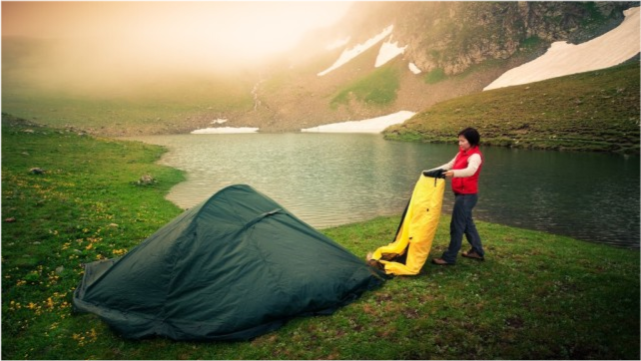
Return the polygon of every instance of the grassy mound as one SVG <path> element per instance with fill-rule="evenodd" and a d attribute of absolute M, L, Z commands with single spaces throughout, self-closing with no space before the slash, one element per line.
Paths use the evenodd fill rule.
<path fill-rule="evenodd" d="M 163 198 L 171 186 L 184 179 L 179 171 L 153 164 L 164 151 L 156 146 L 94 138 L 67 131 L 44 128 L 5 115 L 2 126 L 2 343 L 2 357 L 9 359 L 443 359 L 543 358 L 568 359 L 639 359 L 639 252 L 580 242 L 570 238 L 479 222 L 478 228 L 487 248 L 487 260 L 481 263 L 461 258 L 455 267 L 440 268 L 428 263 L 419 277 L 398 277 L 330 316 L 295 319 L 281 329 L 248 342 L 176 342 L 166 339 L 128 340 L 120 338 L 95 315 L 71 313 L 71 294 L 82 278 L 82 263 L 123 254 L 182 212 Z M 323 232 L 359 256 L 391 241 L 399 220 L 397 216 L 329 229 Z M 431 254 L 440 255 L 448 244 L 448 216 L 442 218 Z M 140 179 L 147 174 L 156 180 L 146 185 Z"/>
<path fill-rule="evenodd" d="M 458 132 L 468 126 L 476 127 L 481 134 L 483 144 L 511 147 L 568 150 L 604 151 L 639 154 L 639 68 L 639 62 L 635 61 L 621 66 L 528 84 L 482 92 L 439 103 L 418 114 L 403 124 L 388 128 L 385 132 L 386 139 L 429 142 L 454 142 Z"/>

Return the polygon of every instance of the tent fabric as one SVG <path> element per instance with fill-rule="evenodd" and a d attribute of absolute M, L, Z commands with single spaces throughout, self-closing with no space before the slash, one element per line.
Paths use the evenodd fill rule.
<path fill-rule="evenodd" d="M 385 281 L 385 274 L 371 267 L 340 245 L 297 218 L 271 199 L 246 185 L 234 185 L 221 190 L 209 199 L 179 216 L 122 257 L 86 264 L 84 276 L 73 297 L 74 308 L 78 311 L 95 313 L 126 338 L 140 338 L 157 335 L 177 340 L 246 340 L 278 328 L 293 317 L 331 313 L 355 299 L 365 291 L 376 288 Z"/>
<path fill-rule="evenodd" d="M 423 172 L 415 186 L 410 201 L 401 220 L 394 242 L 378 248 L 370 257 L 384 266 L 385 274 L 398 275 L 415 275 L 419 274 L 429 254 L 439 221 L 442 207 L 445 184 L 441 171 Z"/>

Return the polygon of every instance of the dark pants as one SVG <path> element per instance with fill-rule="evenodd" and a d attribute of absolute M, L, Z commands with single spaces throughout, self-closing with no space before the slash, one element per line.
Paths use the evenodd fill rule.
<path fill-rule="evenodd" d="M 451 264 L 456 263 L 457 255 L 461 248 L 463 235 L 465 234 L 467 240 L 470 244 L 472 249 L 479 255 L 484 256 L 484 251 L 482 247 L 481 239 L 478 233 L 472 218 L 472 210 L 476 204 L 478 199 L 477 194 L 460 194 L 455 196 L 455 200 L 450 227 L 450 243 L 447 251 L 443 253 L 442 259 Z"/>

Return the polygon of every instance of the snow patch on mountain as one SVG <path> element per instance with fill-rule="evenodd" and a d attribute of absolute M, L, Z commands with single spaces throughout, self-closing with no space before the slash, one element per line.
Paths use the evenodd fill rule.
<path fill-rule="evenodd" d="M 407 46 L 403 47 L 399 47 L 397 42 L 392 43 L 391 41 L 387 41 L 382 44 L 375 62 L 375 67 L 377 68 L 385 64 L 394 58 L 401 54 L 403 54 Z"/>
<path fill-rule="evenodd" d="M 341 54 L 334 64 L 327 69 L 317 74 L 319 76 L 323 76 L 336 69 L 337 69 L 378 43 L 385 38 L 391 34 L 393 29 L 393 25 L 391 25 L 386 28 L 380 33 L 362 44 L 359 44 L 350 49 L 345 49 Z"/>
<path fill-rule="evenodd" d="M 422 72 L 414 63 L 410 62 L 408 65 L 410 71 L 415 74 L 420 74 Z"/>
<path fill-rule="evenodd" d="M 553 78 L 611 67 L 619 64 L 631 58 L 640 52 L 641 43 L 640 34 L 640 22 L 639 7 L 627 9 L 624 13 L 625 19 L 618 27 L 603 35 L 584 43 L 576 45 L 562 41 L 553 43 L 546 53 L 540 57 L 530 62 L 509 70 L 483 89 L 488 90 L 540 81 Z"/>

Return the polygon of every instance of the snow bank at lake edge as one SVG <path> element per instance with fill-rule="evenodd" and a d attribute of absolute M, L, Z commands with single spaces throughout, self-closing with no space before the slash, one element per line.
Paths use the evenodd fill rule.
<path fill-rule="evenodd" d="M 369 133 L 374 134 L 381 133 L 383 130 L 392 125 L 400 124 L 414 116 L 417 113 L 410 111 L 399 111 L 399 112 L 375 118 L 357 121 L 350 121 L 323 125 L 311 128 L 301 129 L 301 132 L 320 133 Z"/>
<path fill-rule="evenodd" d="M 252 133 L 257 133 L 260 128 L 246 127 L 240 127 L 236 128 L 232 127 L 217 127 L 213 128 L 207 128 L 194 130 L 189 134 L 231 134 Z"/>

